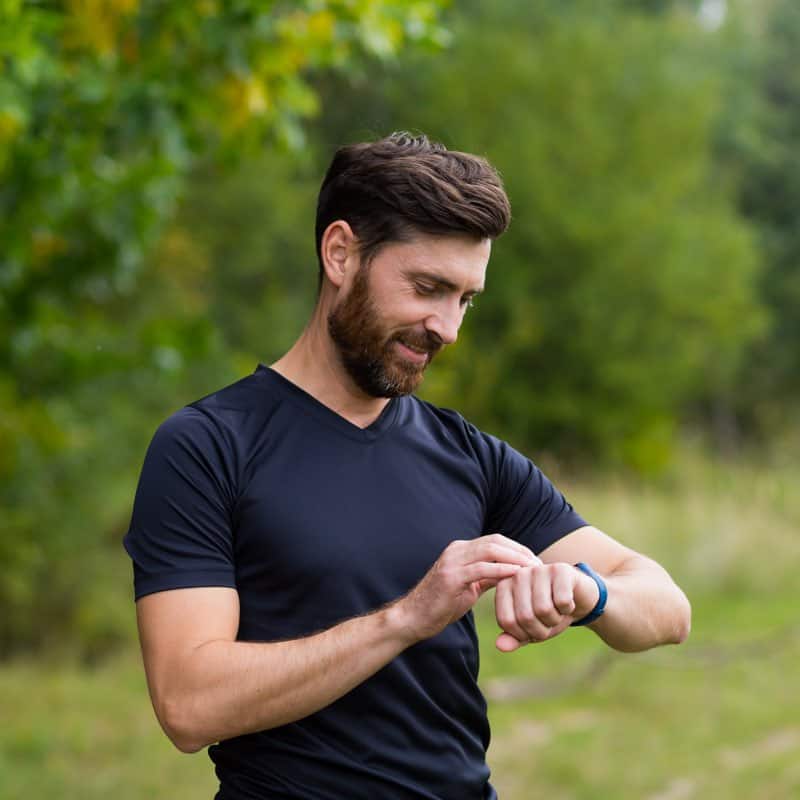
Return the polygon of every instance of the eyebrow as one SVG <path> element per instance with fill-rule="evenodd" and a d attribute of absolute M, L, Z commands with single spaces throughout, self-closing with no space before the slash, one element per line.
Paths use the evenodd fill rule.
<path fill-rule="evenodd" d="M 432 282 L 438 287 L 451 291 L 458 291 L 459 287 L 454 283 L 448 279 L 435 273 L 421 270 L 411 270 L 408 274 L 411 279 L 420 279 Z M 471 296 L 477 296 L 483 292 L 483 287 L 475 289 L 471 289 L 464 292 L 464 295 Z"/>

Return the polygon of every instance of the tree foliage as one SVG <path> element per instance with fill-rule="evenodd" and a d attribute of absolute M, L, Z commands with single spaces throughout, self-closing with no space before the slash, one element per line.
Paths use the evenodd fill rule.
<path fill-rule="evenodd" d="M 743 389 L 734 408 L 747 420 L 756 420 L 765 432 L 777 436 L 789 418 L 797 418 L 796 399 L 800 390 L 800 184 L 800 6 L 790 0 L 778 0 L 768 6 L 769 12 L 761 18 L 747 19 L 753 31 L 749 37 L 739 33 L 740 46 L 731 61 L 738 68 L 739 84 L 731 88 L 730 133 L 723 138 L 722 157 L 735 164 L 742 175 L 740 201 L 742 211 L 756 226 L 765 266 L 759 285 L 760 295 L 769 311 L 769 324 L 751 349 L 741 374 Z"/>
<path fill-rule="evenodd" d="M 15 376 L 22 394 L 65 384 L 85 349 L 74 318 L 95 317 L 114 301 L 134 295 L 143 258 L 170 217 L 190 167 L 200 158 L 231 156 L 266 142 L 299 145 L 302 141 L 302 121 L 318 113 L 318 99 L 307 76 L 322 67 L 353 68 L 365 54 L 388 58 L 407 40 L 431 41 L 442 34 L 435 24 L 437 1 L 405 3 L 398 0 L 312 0 L 291 4 L 252 1 L 180 3 L 97 0 L 49 5 L 4 0 L 0 47 L 0 238 L 4 244 L 0 257 L 0 364 Z M 51 361 L 49 370 L 31 367 L 45 351 Z M 93 358 L 86 367 L 91 374 L 98 366 Z"/>
<path fill-rule="evenodd" d="M 699 25 L 695 0 L 459 2 L 445 20 L 454 42 L 445 53 L 416 48 L 396 62 L 389 57 L 407 43 L 442 44 L 437 1 L 315 0 L 286 4 L 242 0 L 191 4 L 103 0 L 42 4 L 0 0 L 0 406 L 0 566 L 0 649 L 49 643 L 57 630 L 74 635 L 100 653 L 129 625 L 128 564 L 119 549 L 145 444 L 166 413 L 280 355 L 300 331 L 313 305 L 316 275 L 312 225 L 317 186 L 335 145 L 400 129 L 420 129 L 456 148 L 486 154 L 503 173 L 513 206 L 512 229 L 495 245 L 485 293 L 467 319 L 458 344 L 441 355 L 427 375 L 423 393 L 531 453 L 574 453 L 593 463 L 616 460 L 643 470 L 657 469 L 667 458 L 675 432 L 691 407 L 746 394 L 738 382 L 769 371 L 789 399 L 798 372 L 794 166 L 797 126 L 792 65 L 796 16 L 790 3 L 776 0 L 773 26 L 728 32 Z"/>
<path fill-rule="evenodd" d="M 510 230 L 496 245 L 485 293 L 449 358 L 447 375 L 429 382 L 432 394 L 524 446 L 616 457 L 645 469 L 657 467 L 668 456 L 671 440 L 688 401 L 698 395 L 714 395 L 730 387 L 745 346 L 760 329 L 762 318 L 755 292 L 758 262 L 751 232 L 736 213 L 734 188 L 714 162 L 714 136 L 724 89 L 713 53 L 721 41 L 684 13 L 652 15 L 584 2 L 524 4 L 508 0 L 479 8 L 454 27 L 456 43 L 446 60 L 422 57 L 378 86 L 365 87 L 359 106 L 375 116 L 355 118 L 360 127 L 416 126 L 459 148 L 487 154 L 504 175 L 515 217 Z M 343 136 L 354 115 L 340 108 Z"/>
<path fill-rule="evenodd" d="M 94 631 L 101 640 L 116 625 L 93 595 L 98 576 L 85 556 L 85 545 L 117 533 L 129 506 L 132 473 L 155 416 L 173 404 L 178 386 L 193 387 L 192 376 L 220 352 L 217 334 L 203 313 L 204 301 L 191 265 L 176 263 L 162 270 L 148 258 L 171 218 L 191 172 L 200 165 L 216 164 L 222 170 L 266 145 L 279 151 L 303 146 L 303 124 L 320 112 L 319 99 L 309 79 L 323 70 L 353 71 L 396 55 L 406 44 L 434 45 L 445 35 L 436 18 L 442 0 L 303 0 L 291 4 L 250 0 L 167 3 L 156 0 L 68 0 L 52 3 L 0 0 L 0 407 L 0 504 L 3 510 L 0 543 L 0 652 L 13 645 L 41 643 L 62 624 Z"/>

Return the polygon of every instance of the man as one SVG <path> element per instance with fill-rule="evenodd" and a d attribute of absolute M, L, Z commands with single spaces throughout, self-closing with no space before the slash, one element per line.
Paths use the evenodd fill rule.
<path fill-rule="evenodd" d="M 294 346 L 276 363 L 175 413 L 156 433 L 147 455 L 125 544 L 134 562 L 139 627 L 151 699 L 165 732 L 182 752 L 209 748 L 220 782 L 219 798 L 421 798 L 459 800 L 495 797 L 484 758 L 489 737 L 485 702 L 477 686 L 478 646 L 471 608 L 483 592 L 493 588 L 502 652 L 562 634 L 573 624 L 587 624 L 612 647 L 630 652 L 686 638 L 690 615 L 688 601 L 662 568 L 587 524 L 533 464 L 505 443 L 479 431 L 454 412 L 438 409 L 412 395 L 439 349 L 454 342 L 471 299 L 483 290 L 491 242 L 506 229 L 511 214 L 500 179 L 488 162 L 403 133 L 378 141 L 339 149 L 319 192 L 316 229 L 320 274 L 319 298 L 311 320 Z"/>

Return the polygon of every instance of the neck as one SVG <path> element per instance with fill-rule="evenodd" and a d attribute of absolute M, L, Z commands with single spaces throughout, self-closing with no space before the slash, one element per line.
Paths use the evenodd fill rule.
<path fill-rule="evenodd" d="M 375 421 L 389 402 L 388 398 L 376 398 L 362 392 L 354 383 L 342 365 L 335 345 L 327 331 L 328 304 L 321 297 L 311 318 L 302 334 L 286 354 L 270 366 L 274 370 L 354 425 L 364 429 Z"/>

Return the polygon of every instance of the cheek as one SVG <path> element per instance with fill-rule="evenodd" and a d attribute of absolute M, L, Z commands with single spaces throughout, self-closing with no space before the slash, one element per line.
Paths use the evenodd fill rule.
<path fill-rule="evenodd" d="M 414 296 L 397 297 L 393 302 L 375 306 L 383 319 L 388 325 L 405 327 L 411 325 L 419 324 L 433 313 L 430 301 Z"/>
<path fill-rule="evenodd" d="M 402 312 L 398 317 L 400 324 L 406 327 L 422 330 L 425 326 L 426 320 L 435 315 L 436 311 L 432 304 L 423 300 L 409 302 L 403 307 Z"/>

